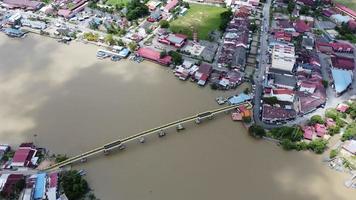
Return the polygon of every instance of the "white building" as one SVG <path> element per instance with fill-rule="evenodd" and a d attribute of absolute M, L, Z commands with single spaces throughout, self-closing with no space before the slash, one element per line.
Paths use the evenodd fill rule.
<path fill-rule="evenodd" d="M 295 49 L 293 45 L 289 44 L 278 44 L 274 46 L 272 52 L 272 64 L 270 69 L 272 70 L 275 69 L 284 71 L 288 72 L 292 72 L 294 65 L 296 61 L 295 53 Z"/>

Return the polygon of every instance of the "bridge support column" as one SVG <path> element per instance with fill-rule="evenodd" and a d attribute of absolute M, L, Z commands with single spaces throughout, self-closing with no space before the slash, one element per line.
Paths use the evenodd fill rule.
<path fill-rule="evenodd" d="M 178 124 L 176 128 L 177 131 L 180 131 L 184 129 L 183 125 L 182 124 Z"/>
<path fill-rule="evenodd" d="M 163 137 L 167 134 L 162 130 L 160 130 L 158 133 L 158 137 Z"/>
<path fill-rule="evenodd" d="M 201 122 L 201 118 L 199 117 L 197 118 L 196 118 L 195 122 L 196 124 L 200 124 Z"/>

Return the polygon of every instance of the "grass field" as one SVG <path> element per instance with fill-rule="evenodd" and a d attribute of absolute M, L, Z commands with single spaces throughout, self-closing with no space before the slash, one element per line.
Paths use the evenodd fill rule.
<path fill-rule="evenodd" d="M 190 4 L 190 8 L 184 16 L 180 16 L 175 20 L 170 23 L 170 28 L 173 32 L 178 33 L 182 33 L 192 37 L 192 27 L 196 28 L 198 35 L 198 39 L 202 39 L 207 40 L 209 32 L 218 29 L 220 24 L 220 14 L 228 9 L 224 8 L 212 6 L 210 6 L 195 4 Z"/>
<path fill-rule="evenodd" d="M 356 0 L 333 0 L 336 2 L 343 4 L 348 7 L 354 10 L 355 12 L 356 10 Z"/>
<path fill-rule="evenodd" d="M 108 5 L 113 5 L 111 6 L 120 5 L 126 5 L 129 0 L 107 0 L 106 3 Z"/>

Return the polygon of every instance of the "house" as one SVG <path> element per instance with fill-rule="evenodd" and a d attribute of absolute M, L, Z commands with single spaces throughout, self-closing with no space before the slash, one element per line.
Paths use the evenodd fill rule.
<path fill-rule="evenodd" d="M 345 70 L 350 70 L 350 71 L 354 70 L 355 67 L 354 58 L 343 57 L 339 56 L 332 56 L 331 59 L 332 67 L 335 68 Z"/>
<path fill-rule="evenodd" d="M 206 83 L 209 77 L 212 72 L 212 66 L 208 64 L 203 63 L 203 64 L 200 65 L 198 71 L 196 71 L 194 76 L 195 80 L 199 81 L 198 82 L 198 85 L 204 86 Z"/>
<path fill-rule="evenodd" d="M 230 105 L 234 105 L 242 103 L 246 101 L 248 101 L 252 99 L 252 96 L 250 95 L 248 95 L 244 93 L 241 93 L 238 95 L 233 96 L 228 99 L 228 104 Z"/>
<path fill-rule="evenodd" d="M 159 1 L 150 0 L 150 1 L 146 3 L 146 6 L 150 9 L 148 10 L 153 11 L 157 9 L 161 4 L 161 2 Z"/>
<path fill-rule="evenodd" d="M 316 44 L 318 51 L 323 52 L 321 53 L 331 54 L 335 52 L 346 53 L 353 53 L 353 46 L 350 44 L 343 42 L 337 42 L 329 43 L 321 42 L 317 42 Z"/>
<path fill-rule="evenodd" d="M 35 10 L 33 11 L 40 9 L 44 4 L 44 3 L 39 1 L 25 0 L 3 0 L 2 6 L 6 8 L 13 9 L 19 8 L 22 9 L 31 10 Z"/>
<path fill-rule="evenodd" d="M 170 0 L 170 2 L 169 0 L 164 8 L 164 12 L 168 13 L 170 12 L 178 5 L 179 1 L 177 0 Z"/>
<path fill-rule="evenodd" d="M 300 84 L 300 86 L 299 91 L 303 92 L 307 92 L 313 94 L 316 89 L 317 86 L 316 85 L 314 82 L 306 81 L 302 81 Z"/>
<path fill-rule="evenodd" d="M 344 113 L 349 109 L 349 106 L 347 104 L 341 103 L 339 105 L 338 103 L 337 109 L 336 107 L 337 111 Z"/>
<path fill-rule="evenodd" d="M 305 49 L 309 50 L 313 50 L 314 46 L 314 42 L 313 38 L 303 36 L 302 45 Z"/>
<path fill-rule="evenodd" d="M 2 174 L 0 178 L 0 191 L 5 198 L 12 194 L 14 189 L 15 189 L 16 184 L 20 181 L 24 179 L 24 175 L 20 174 Z"/>
<path fill-rule="evenodd" d="M 326 124 L 328 128 L 331 127 L 335 126 L 336 124 L 336 122 L 331 118 L 326 118 Z"/>
<path fill-rule="evenodd" d="M 158 38 L 158 40 L 161 44 L 162 43 L 175 46 L 175 47 L 179 48 L 183 47 L 185 43 L 187 40 L 187 36 L 182 34 L 171 34 L 167 35 L 163 35 Z"/>
<path fill-rule="evenodd" d="M 264 97 L 275 97 L 279 100 L 277 101 L 290 102 L 294 102 L 295 98 L 295 94 L 293 90 L 284 88 L 280 88 L 272 89 L 266 88 L 265 90 Z"/>
<path fill-rule="evenodd" d="M 274 45 L 272 52 L 272 64 L 270 70 L 275 69 L 291 73 L 294 68 L 294 66 L 296 59 L 295 54 L 295 50 L 293 45 L 281 44 L 276 44 L 278 45 Z"/>
<path fill-rule="evenodd" d="M 268 78 L 267 85 L 272 87 L 279 88 L 284 88 L 293 90 L 296 86 L 297 82 L 296 77 L 291 75 L 283 75 L 275 73 L 270 73 L 269 75 L 268 73 Z"/>
<path fill-rule="evenodd" d="M 349 70 L 345 70 L 334 68 L 332 68 L 331 71 L 333 82 L 334 88 L 337 94 L 341 94 L 348 89 L 352 82 L 353 72 Z"/>
<path fill-rule="evenodd" d="M 167 55 L 162 57 L 161 56 L 160 52 L 159 52 L 147 47 L 141 47 L 137 52 L 138 55 L 142 57 L 156 62 L 163 65 L 170 65 L 172 63 L 172 59 L 171 57 Z"/>
<path fill-rule="evenodd" d="M 315 125 L 315 131 L 317 136 L 322 138 L 327 132 L 326 128 L 324 124 L 320 124 L 318 123 L 316 124 Z"/>
<path fill-rule="evenodd" d="M 307 6 L 313 7 L 316 6 L 317 0 L 297 0 L 297 3 Z"/>
<path fill-rule="evenodd" d="M 302 128 L 303 132 L 303 135 L 304 139 L 311 140 L 313 140 L 314 130 L 314 128 L 310 126 L 306 126 Z"/>
<path fill-rule="evenodd" d="M 340 25 L 344 23 L 346 23 L 352 18 L 348 16 L 344 16 L 340 14 L 335 14 L 333 15 L 329 18 L 337 24 Z"/>
<path fill-rule="evenodd" d="M 291 42 L 292 38 L 292 34 L 288 33 L 284 31 L 278 31 L 274 33 L 274 38 L 278 41 L 282 41 Z"/>
<path fill-rule="evenodd" d="M 35 186 L 34 199 L 35 200 L 41 200 L 45 198 L 46 182 L 46 174 L 44 173 L 39 173 L 41 174 L 37 174 Z"/>
<path fill-rule="evenodd" d="M 297 21 L 294 26 L 295 30 L 299 33 L 311 32 L 310 31 L 311 29 L 309 25 L 303 20 L 297 20 Z"/>
<path fill-rule="evenodd" d="M 12 167 L 32 167 L 36 164 L 33 159 L 34 159 L 37 152 L 37 150 L 33 144 L 34 143 L 22 143 L 15 153 L 11 164 Z"/>
<path fill-rule="evenodd" d="M 151 22 L 155 22 L 159 21 L 162 17 L 161 12 L 159 9 L 154 10 L 156 11 L 151 12 L 150 16 L 147 18 L 147 21 Z"/>
<path fill-rule="evenodd" d="M 297 91 L 296 94 L 299 101 L 298 102 L 298 109 L 300 114 L 304 115 L 310 113 L 319 108 L 324 106 L 326 102 L 326 91 L 322 84 L 318 83 L 320 84 L 317 84 L 314 93 L 311 93 L 303 91 Z"/>
<path fill-rule="evenodd" d="M 337 10 L 343 14 L 348 16 L 354 19 L 356 19 L 356 12 L 353 10 L 339 3 L 336 3 L 335 6 L 336 10 Z"/>
<path fill-rule="evenodd" d="M 8 35 L 10 37 L 20 37 L 24 36 L 25 33 L 19 29 L 10 28 L 6 28 L 4 31 L 6 35 Z"/>
<path fill-rule="evenodd" d="M 288 109 L 280 107 L 275 107 L 265 104 L 264 103 L 262 110 L 262 120 L 267 123 L 275 123 L 283 121 L 293 120 L 296 118 L 297 114 L 295 110 L 293 109 Z"/>
<path fill-rule="evenodd" d="M 356 140 L 348 140 L 350 141 L 346 141 L 342 147 L 343 149 L 344 150 L 352 155 L 356 155 Z"/>
<path fill-rule="evenodd" d="M 1 144 L 0 147 L 0 162 L 5 154 L 6 153 L 10 150 L 10 146 L 5 144 Z"/>
<path fill-rule="evenodd" d="M 56 172 L 54 172 L 48 175 L 48 177 L 49 180 L 47 181 L 49 182 L 48 187 L 46 194 L 46 195 L 48 199 L 49 200 L 57 200 L 56 196 L 58 183 L 58 173 Z"/>
<path fill-rule="evenodd" d="M 356 20 L 350 20 L 348 23 L 348 27 L 351 31 L 356 32 Z"/>

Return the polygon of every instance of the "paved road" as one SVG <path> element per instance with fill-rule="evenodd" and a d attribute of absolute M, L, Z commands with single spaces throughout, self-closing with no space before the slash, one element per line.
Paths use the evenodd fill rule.
<path fill-rule="evenodd" d="M 270 14 L 271 0 L 267 0 L 262 11 L 263 15 L 262 26 L 263 24 L 262 29 L 260 37 L 260 53 L 258 57 L 257 58 L 259 61 L 259 67 L 256 71 L 255 73 L 254 80 L 256 86 L 255 90 L 254 105 L 254 120 L 256 124 L 261 126 L 267 129 L 269 129 L 279 126 L 277 125 L 271 124 L 267 124 L 262 122 L 260 116 L 260 108 L 261 104 L 260 101 L 262 96 L 263 84 L 263 79 L 265 75 L 267 65 L 268 57 L 269 57 L 267 53 L 268 49 L 268 43 L 267 38 L 268 40 L 269 18 Z"/>

